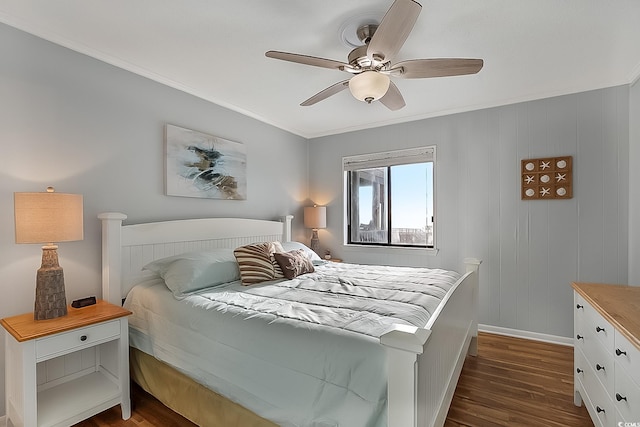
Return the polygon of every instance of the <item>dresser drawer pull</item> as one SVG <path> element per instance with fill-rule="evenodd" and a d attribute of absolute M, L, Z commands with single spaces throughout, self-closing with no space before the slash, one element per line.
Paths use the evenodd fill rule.
<path fill-rule="evenodd" d="M 624 354 L 625 355 L 627 355 L 627 352 L 625 351 L 619 350 L 621 349 L 616 349 L 615 352 L 617 356 L 620 356 Z"/>
<path fill-rule="evenodd" d="M 577 304 L 576 305 L 576 309 L 583 309 L 584 307 L 583 305 Z"/>
<path fill-rule="evenodd" d="M 583 369 L 578 368 L 576 368 L 576 372 L 579 374 L 585 371 L 581 370 Z"/>
<path fill-rule="evenodd" d="M 584 339 L 584 337 L 578 334 L 577 333 L 576 338 L 577 340 Z"/>
<path fill-rule="evenodd" d="M 597 325 L 595 329 L 596 331 L 597 332 L 606 332 L 605 329 L 598 326 Z"/>
<path fill-rule="evenodd" d="M 84 342 L 85 341 L 86 341 L 88 337 L 86 336 L 88 335 L 82 335 L 80 338 L 80 340 Z"/>
<path fill-rule="evenodd" d="M 621 400 L 627 401 L 627 400 L 626 396 L 622 396 L 618 393 L 616 393 L 616 399 L 618 402 L 623 401 Z"/>
<path fill-rule="evenodd" d="M 598 406 L 596 406 L 596 409 L 597 413 L 606 413 L 606 411 L 602 408 Z"/>
<path fill-rule="evenodd" d="M 595 364 L 597 365 L 595 366 L 597 371 L 604 370 L 605 370 L 605 367 L 599 364 Z"/>

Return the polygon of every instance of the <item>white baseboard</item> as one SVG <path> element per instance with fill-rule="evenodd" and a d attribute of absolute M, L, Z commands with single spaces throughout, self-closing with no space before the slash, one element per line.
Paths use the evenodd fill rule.
<path fill-rule="evenodd" d="M 564 337 L 520 330 L 489 325 L 480 324 L 478 326 L 479 331 L 495 334 L 527 339 L 561 345 L 569 346 L 573 346 L 573 338 L 568 337 Z"/>

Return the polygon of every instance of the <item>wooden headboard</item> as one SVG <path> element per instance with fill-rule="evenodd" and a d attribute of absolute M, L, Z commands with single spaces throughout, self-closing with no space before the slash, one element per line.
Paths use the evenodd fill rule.
<path fill-rule="evenodd" d="M 123 225 L 123 221 L 127 218 L 126 214 L 109 212 L 97 216 L 102 222 L 102 298 L 112 303 L 120 305 L 132 286 L 132 278 L 140 275 L 143 266 L 154 260 L 191 251 L 218 248 L 232 248 L 259 241 L 290 241 L 293 215 L 288 215 L 277 221 L 235 218 L 208 218 L 166 221 L 128 225 Z"/>

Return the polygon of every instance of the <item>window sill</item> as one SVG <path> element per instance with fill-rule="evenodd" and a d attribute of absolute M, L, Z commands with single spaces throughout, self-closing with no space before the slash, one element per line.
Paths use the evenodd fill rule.
<path fill-rule="evenodd" d="M 408 247 L 380 246 L 351 244 L 343 244 L 342 248 L 344 252 L 361 252 L 364 250 L 381 253 L 392 253 L 395 255 L 404 255 L 413 256 L 421 254 L 421 253 L 427 256 L 437 256 L 439 249 L 435 248 L 422 248 L 418 247 L 414 248 Z"/>

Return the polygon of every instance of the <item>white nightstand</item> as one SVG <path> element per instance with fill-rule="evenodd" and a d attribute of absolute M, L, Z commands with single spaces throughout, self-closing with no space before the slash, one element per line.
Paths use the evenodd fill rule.
<path fill-rule="evenodd" d="M 99 300 L 95 305 L 77 309 L 68 306 L 68 315 L 53 319 L 35 321 L 32 312 L 0 320 L 1 325 L 9 332 L 5 336 L 6 404 L 7 426 L 41 427 L 46 426 L 69 426 L 118 404 L 122 405 L 122 419 L 129 419 L 131 412 L 129 389 L 128 336 L 128 310 Z"/>

